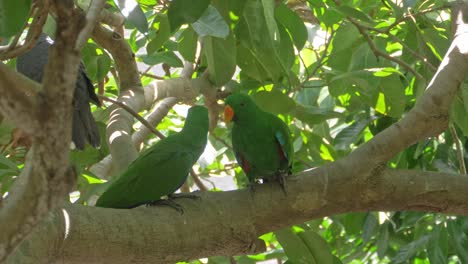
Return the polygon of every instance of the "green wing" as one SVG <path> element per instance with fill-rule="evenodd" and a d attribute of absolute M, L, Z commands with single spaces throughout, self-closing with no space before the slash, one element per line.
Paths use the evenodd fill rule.
<path fill-rule="evenodd" d="M 101 196 L 95 205 L 101 207 L 124 208 L 131 208 L 143 204 L 158 200 L 163 196 L 170 194 L 177 190 L 185 181 L 191 168 L 198 158 L 199 154 L 183 145 L 177 143 L 177 137 L 171 137 L 169 141 L 160 142 L 146 151 L 132 163 L 124 173 L 114 182 L 109 187 Z"/>

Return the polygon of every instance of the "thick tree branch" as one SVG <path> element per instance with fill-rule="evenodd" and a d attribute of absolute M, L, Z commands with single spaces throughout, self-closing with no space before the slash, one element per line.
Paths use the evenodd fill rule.
<path fill-rule="evenodd" d="M 106 29 L 100 26 L 94 28 L 93 39 L 100 45 L 111 53 L 114 59 L 119 76 L 119 81 L 120 95 L 118 101 L 126 105 L 135 112 L 139 112 L 141 110 L 145 100 L 134 55 L 126 41 L 118 34 Z M 106 132 L 111 154 L 114 160 L 114 173 L 118 173 L 124 170 L 138 155 L 138 153 L 131 140 L 131 134 L 133 122 L 133 116 L 125 110 L 116 105 L 111 105 L 111 112 Z"/>
<path fill-rule="evenodd" d="M 42 218 L 52 210 L 61 205 L 71 189 L 76 178 L 76 174 L 68 166 L 69 145 L 71 140 L 71 125 L 73 88 L 75 83 L 79 60 L 79 52 L 74 49 L 75 42 L 82 25 L 82 17 L 73 11 L 73 1 L 55 1 L 55 6 L 59 14 L 57 22 L 57 39 L 50 51 L 48 63 L 46 67 L 42 91 L 34 93 L 34 99 L 25 96 L 23 90 L 16 90 L 27 99 L 9 98 L 11 100 L 18 100 L 23 107 L 31 106 L 30 116 L 37 129 L 35 133 L 31 133 L 33 144 L 27 156 L 25 167 L 12 188 L 11 193 L 4 202 L 4 206 L 0 212 L 0 222 L 9 224 L 0 225 L 0 263 L 4 260 L 14 249 L 32 230 Z M 8 90 L 9 95 L 13 94 L 10 90 L 15 90 L 16 84 L 12 83 Z M 30 106 L 24 102 L 35 100 Z M 14 105 L 17 101 L 11 101 L 10 105 Z M 15 74 L 8 74 L 14 79 Z"/>
<path fill-rule="evenodd" d="M 31 133 L 35 131 L 40 127 L 37 119 L 33 117 L 36 104 L 36 97 L 41 88 L 37 83 L 14 71 L 4 64 L 0 62 L 0 94 L 2 95 L 0 98 L 0 113 L 18 125 L 22 129 L 28 133 Z"/>
<path fill-rule="evenodd" d="M 265 233 L 315 218 L 347 212 L 375 210 L 383 211 L 408 210 L 443 212 L 449 214 L 468 215 L 468 191 L 468 177 L 441 173 L 401 170 L 386 170 L 365 181 L 355 181 L 363 176 L 337 163 L 305 172 L 287 180 L 287 197 L 276 183 L 258 186 L 253 196 L 247 189 L 223 192 L 204 192 L 200 194 L 201 200 L 180 199 L 178 202 L 186 209 L 183 215 L 168 207 L 142 207 L 128 210 L 106 209 L 72 205 L 58 211 L 44 222 L 8 263 L 37 263 L 37 258 L 51 263 L 53 256 L 58 263 L 174 263 L 179 261 L 217 255 L 229 256 L 233 255 L 250 254 L 264 250 L 262 242 L 256 238 Z"/>

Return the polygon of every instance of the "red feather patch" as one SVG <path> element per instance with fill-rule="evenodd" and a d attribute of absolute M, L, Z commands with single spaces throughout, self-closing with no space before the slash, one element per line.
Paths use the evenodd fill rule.
<path fill-rule="evenodd" d="M 280 143 L 278 141 L 278 153 L 280 157 L 281 160 L 286 160 L 286 161 L 288 160 L 286 156 Z"/>
<path fill-rule="evenodd" d="M 250 172 L 251 171 L 251 167 L 249 162 L 245 159 L 243 155 L 240 155 L 241 164 L 240 164 L 242 168 L 246 174 Z"/>

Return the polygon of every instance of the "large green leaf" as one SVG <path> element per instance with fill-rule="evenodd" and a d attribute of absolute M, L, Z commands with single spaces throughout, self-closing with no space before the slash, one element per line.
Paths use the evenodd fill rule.
<path fill-rule="evenodd" d="M 288 260 L 295 264 L 322 264 L 316 261 L 314 256 L 302 239 L 289 228 L 286 228 L 275 232 L 276 237 L 283 248 L 285 252 L 288 257 Z"/>
<path fill-rule="evenodd" d="M 296 13 L 291 10 L 284 4 L 279 4 L 275 9 L 275 17 L 278 22 L 285 27 L 290 34 L 297 49 L 301 50 L 304 46 L 308 36 L 308 33 L 304 23 L 300 17 Z"/>
<path fill-rule="evenodd" d="M 148 55 L 149 54 L 151 54 L 157 51 L 168 41 L 172 34 L 171 34 L 169 26 L 169 21 L 167 16 L 163 14 L 160 14 L 155 17 L 152 26 L 155 30 L 156 28 L 156 37 L 151 40 L 150 41 L 146 47 Z"/>
<path fill-rule="evenodd" d="M 302 239 L 304 243 L 312 254 L 316 263 L 325 264 L 333 264 L 335 261 L 334 257 L 331 252 L 331 249 L 327 242 L 319 235 L 313 231 L 298 232 L 298 236 Z"/>
<path fill-rule="evenodd" d="M 30 7 L 31 9 L 31 0 L 21 0 L 17 1 L 9 0 L 0 0 L 0 38 L 8 38 L 14 35 L 19 33 L 23 26 L 26 22 L 28 18 Z"/>
<path fill-rule="evenodd" d="M 183 63 L 177 56 L 174 52 L 170 51 L 165 51 L 167 52 L 157 52 L 150 55 L 144 56 L 142 57 L 143 61 L 144 62 L 149 65 L 156 65 L 161 63 L 165 63 L 172 67 L 183 67 Z"/>
<path fill-rule="evenodd" d="M 461 263 L 468 263 L 468 238 L 467 234 L 463 231 L 460 225 L 460 224 L 455 221 L 451 220 L 453 221 L 448 221 L 448 225 L 447 228 L 451 243 L 457 253 L 458 258 L 461 260 Z"/>
<path fill-rule="evenodd" d="M 179 38 L 178 46 L 178 50 L 184 59 L 191 62 L 195 62 L 195 58 L 197 49 L 198 37 L 196 33 L 193 29 L 192 27 L 187 27 L 182 33 Z"/>
<path fill-rule="evenodd" d="M 261 91 L 254 94 L 252 96 L 258 106 L 264 110 L 276 114 L 284 114 L 288 113 L 295 108 L 296 104 L 294 100 L 289 97 L 285 94 L 277 90 L 274 90 L 269 92 L 265 91 Z"/>
<path fill-rule="evenodd" d="M 148 31 L 148 24 L 147 19 L 144 13 L 138 3 L 134 0 L 114 0 L 115 3 L 119 8 L 122 13 L 130 23 L 134 25 L 137 29 L 139 31 L 143 33 L 149 32 Z"/>
<path fill-rule="evenodd" d="M 447 261 L 448 249 L 448 237 L 446 229 L 442 225 L 438 225 L 434 227 L 432 233 L 431 231 L 431 236 L 427 246 L 428 257 L 431 263 L 445 264 L 449 262 Z"/>
<path fill-rule="evenodd" d="M 192 23 L 198 20 L 202 15 L 208 7 L 211 1 L 212 0 L 174 0 L 170 2 L 168 11 L 168 15 L 171 32 L 175 31 L 183 24 Z"/>
<path fill-rule="evenodd" d="M 218 86 L 222 86 L 230 80 L 235 71 L 236 67 L 235 39 L 232 34 L 226 39 L 224 39 L 208 36 L 203 38 L 204 48 L 204 53 L 207 59 L 208 69 L 210 79 L 214 84 Z"/>
<path fill-rule="evenodd" d="M 226 38 L 229 34 L 229 27 L 225 20 L 220 14 L 217 9 L 210 5 L 199 19 L 192 24 L 193 29 L 196 31 L 199 37 L 210 36 L 221 38 Z"/>
<path fill-rule="evenodd" d="M 405 263 L 427 244 L 430 238 L 428 235 L 426 235 L 405 245 L 405 246 L 400 247 L 400 249 L 394 259 L 393 257 L 392 263 Z"/>

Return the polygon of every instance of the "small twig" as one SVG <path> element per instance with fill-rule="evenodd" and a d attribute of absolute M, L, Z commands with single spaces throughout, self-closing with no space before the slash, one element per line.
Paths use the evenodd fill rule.
<path fill-rule="evenodd" d="M 413 18 L 416 16 L 424 15 L 424 14 L 428 13 L 445 9 L 450 8 L 451 5 L 449 4 L 444 4 L 443 6 L 425 9 L 415 13 L 411 13 L 407 14 L 402 17 L 398 19 L 389 26 L 387 30 L 389 32 L 396 26 L 402 22 L 408 19 Z"/>
<path fill-rule="evenodd" d="M 424 77 L 411 67 L 410 65 L 403 61 L 397 58 L 393 57 L 386 53 L 378 49 L 372 39 L 366 31 L 366 29 L 360 26 L 360 24 L 354 19 L 348 16 L 348 20 L 356 26 L 358 30 L 366 39 L 371 49 L 376 57 L 382 57 L 390 61 L 392 61 L 396 63 L 405 68 L 413 74 L 417 79 L 424 80 Z"/>
<path fill-rule="evenodd" d="M 165 80 L 165 78 L 163 77 L 156 76 L 156 75 L 145 72 L 140 72 L 140 75 L 149 77 L 154 79 L 161 80 Z"/>
<path fill-rule="evenodd" d="M 399 38 L 394 35 L 389 33 L 385 30 L 383 30 L 371 27 L 364 24 L 362 24 L 356 21 L 357 24 L 362 27 L 368 30 L 377 32 L 381 34 L 385 34 L 386 35 L 396 42 L 402 45 L 402 47 L 408 51 L 412 56 L 419 59 L 434 72 L 438 69 L 437 68 L 427 60 L 427 58 L 423 57 L 423 56 L 412 49 L 404 42 Z"/>
<path fill-rule="evenodd" d="M 149 124 L 146 120 L 137 113 L 131 109 L 131 108 L 124 104 L 118 101 L 104 96 L 98 95 L 98 99 L 99 98 L 105 101 L 111 102 L 117 105 L 128 112 L 129 113 L 139 121 L 152 132 L 161 139 L 165 138 L 165 136 L 160 132 Z"/>
<path fill-rule="evenodd" d="M 38 5 L 34 14 L 33 22 L 29 27 L 25 42 L 22 46 L 15 47 L 11 46 L 6 47 L 6 49 L 0 49 L 0 60 L 4 60 L 16 57 L 30 49 L 34 46 L 39 36 L 42 32 L 42 29 L 46 21 L 49 10 L 50 4 L 48 0 L 38 1 L 34 3 Z"/>
<path fill-rule="evenodd" d="M 81 50 L 86 43 L 92 32 L 100 16 L 101 11 L 104 7 L 106 1 L 102 0 L 93 0 L 90 5 L 90 6 L 86 15 L 86 23 L 84 27 L 79 34 L 76 43 L 75 47 L 77 50 Z"/>
<path fill-rule="evenodd" d="M 185 181 L 183 185 L 180 187 L 180 191 L 183 193 L 189 193 L 190 191 L 190 186 L 188 185 L 188 181 Z"/>
<path fill-rule="evenodd" d="M 460 168 L 459 169 L 461 174 L 462 174 L 466 175 L 467 173 L 465 164 L 464 159 L 462 145 L 461 147 L 460 141 L 455 128 L 452 123 L 449 125 L 449 129 L 456 147 L 459 164 Z"/>
<path fill-rule="evenodd" d="M 208 191 L 208 189 L 203 183 L 200 179 L 198 175 L 193 168 L 192 168 L 190 173 L 194 182 L 200 190 L 201 191 Z"/>
<path fill-rule="evenodd" d="M 226 147 L 229 149 L 232 149 L 232 146 L 228 144 L 225 140 L 219 137 L 213 133 L 210 133 L 210 134 L 213 138 L 221 143 Z"/>
<path fill-rule="evenodd" d="M 319 68 L 323 66 L 324 60 L 328 55 L 328 50 L 332 41 L 335 31 L 332 27 L 331 29 L 330 36 L 327 37 L 325 44 L 325 48 L 322 56 L 320 56 L 314 69 L 311 73 L 306 80 L 308 80 L 310 77 L 315 75 Z M 303 84 L 300 85 L 303 86 Z"/>

